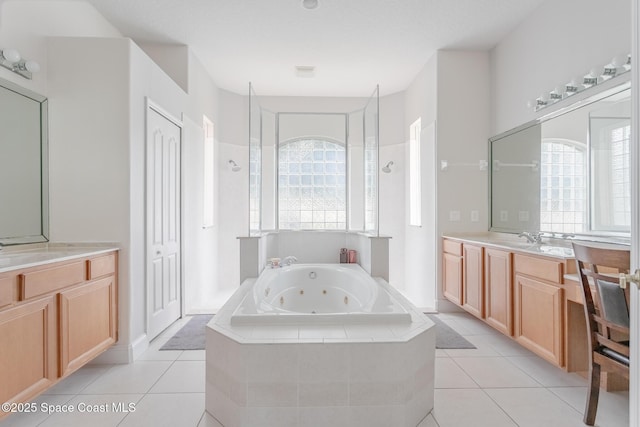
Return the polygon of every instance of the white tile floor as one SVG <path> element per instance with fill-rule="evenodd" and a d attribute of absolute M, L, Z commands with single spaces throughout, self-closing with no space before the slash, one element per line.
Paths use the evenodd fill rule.
<path fill-rule="evenodd" d="M 464 313 L 441 314 L 441 318 L 475 345 L 477 350 L 437 350 L 435 409 L 418 427 L 498 427 L 503 426 L 561 427 L 582 426 L 582 412 L 586 396 L 586 380 L 574 374 L 569 374 L 552 366 L 479 321 Z M 91 365 L 83 368 L 35 400 L 39 409 L 42 405 L 69 405 L 75 408 L 86 406 L 118 403 L 135 405 L 135 412 L 75 413 L 47 413 L 16 414 L 0 422 L 0 427 L 21 426 L 93 426 L 144 426 L 221 427 L 214 419 L 204 412 L 205 351 L 159 351 L 160 347 L 187 322 L 189 318 L 179 320 L 152 343 L 148 351 L 135 363 L 128 365 L 101 366 Z M 601 427 L 628 427 L 628 392 L 608 393 L 602 391 L 596 424 Z"/>

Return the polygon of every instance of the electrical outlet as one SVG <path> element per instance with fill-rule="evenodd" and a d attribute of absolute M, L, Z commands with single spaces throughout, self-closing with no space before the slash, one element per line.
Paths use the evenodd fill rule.
<path fill-rule="evenodd" d="M 479 211 L 477 210 L 472 210 L 470 214 L 471 222 L 478 222 L 479 220 Z"/>
<path fill-rule="evenodd" d="M 453 222 L 457 222 L 460 221 L 461 217 L 460 211 L 456 210 L 453 210 L 449 212 L 449 220 Z"/>
<path fill-rule="evenodd" d="M 503 222 L 507 222 L 508 220 L 508 211 L 504 210 L 500 211 L 500 221 Z"/>

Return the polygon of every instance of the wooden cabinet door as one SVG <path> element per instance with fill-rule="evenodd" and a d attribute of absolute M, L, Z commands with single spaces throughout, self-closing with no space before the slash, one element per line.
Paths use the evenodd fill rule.
<path fill-rule="evenodd" d="M 463 257 L 464 261 L 463 276 L 463 289 L 462 294 L 463 308 L 478 318 L 484 318 L 484 248 L 479 246 L 465 245 L 463 247 Z"/>
<path fill-rule="evenodd" d="M 110 276 L 59 293 L 60 311 L 60 372 L 61 376 L 67 375 L 80 367 L 108 348 L 117 339 L 116 332 L 116 299 L 115 276 Z"/>
<path fill-rule="evenodd" d="M 513 307 L 512 264 L 511 260 L 512 256 L 510 252 L 489 248 L 488 247 L 485 251 L 485 319 L 488 324 L 504 334 L 510 336 L 513 334 Z"/>
<path fill-rule="evenodd" d="M 462 305 L 462 271 L 463 261 L 461 257 L 447 253 L 443 253 L 443 293 L 446 298 L 458 305 Z"/>
<path fill-rule="evenodd" d="M 0 402 L 21 402 L 29 400 L 50 386 L 57 378 L 57 328 L 55 299 L 53 295 L 22 304 L 14 308 L 10 308 L 0 312 Z M 0 419 L 5 414 L 0 411 Z"/>
<path fill-rule="evenodd" d="M 558 286 L 517 274 L 515 274 L 515 324 L 514 337 L 519 343 L 557 366 L 563 366 L 563 326 L 562 318 L 563 302 L 563 289 Z"/>

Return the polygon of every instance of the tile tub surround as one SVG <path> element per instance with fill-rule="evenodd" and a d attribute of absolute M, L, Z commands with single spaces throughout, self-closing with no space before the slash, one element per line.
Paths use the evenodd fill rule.
<path fill-rule="evenodd" d="M 367 426 L 417 426 L 433 409 L 434 389 L 435 342 L 435 325 L 383 280 L 377 278 L 378 283 L 406 305 L 413 321 L 404 325 L 260 325 L 230 325 L 231 314 L 253 285 L 254 279 L 247 280 L 206 327 L 206 411 L 226 427 L 239 426 L 287 426 L 306 425 L 304 420 L 323 420 L 322 425 Z"/>

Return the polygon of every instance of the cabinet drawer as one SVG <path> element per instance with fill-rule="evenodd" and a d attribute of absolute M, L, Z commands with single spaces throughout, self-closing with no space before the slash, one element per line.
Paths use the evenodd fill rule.
<path fill-rule="evenodd" d="M 0 308 L 9 305 L 13 302 L 13 294 L 15 286 L 15 276 L 0 278 Z"/>
<path fill-rule="evenodd" d="M 518 254 L 514 254 L 514 269 L 516 273 L 520 273 L 552 282 L 558 283 L 562 283 L 563 272 L 562 263 L 554 260 L 526 256 Z"/>
<path fill-rule="evenodd" d="M 113 253 L 108 255 L 102 256 L 87 260 L 87 279 L 91 280 L 96 278 L 114 273 L 116 268 L 115 256 Z"/>
<path fill-rule="evenodd" d="M 80 283 L 85 281 L 85 261 L 78 261 L 51 268 L 20 274 L 20 300 L 24 300 L 58 290 L 68 286 Z"/>
<path fill-rule="evenodd" d="M 462 256 L 463 253 L 462 248 L 462 243 L 460 242 L 449 240 L 443 240 L 443 252 L 448 253 L 459 256 Z"/>

